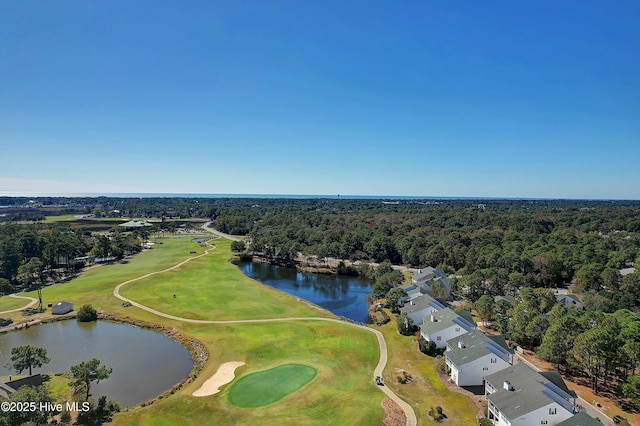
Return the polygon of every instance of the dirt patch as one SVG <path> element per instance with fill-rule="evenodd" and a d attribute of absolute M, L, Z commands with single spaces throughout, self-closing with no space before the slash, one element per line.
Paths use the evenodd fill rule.
<path fill-rule="evenodd" d="M 381 405 L 385 412 L 386 416 L 382 423 L 387 426 L 405 426 L 407 421 L 405 413 L 397 403 L 391 399 L 386 397 L 382 400 Z"/>

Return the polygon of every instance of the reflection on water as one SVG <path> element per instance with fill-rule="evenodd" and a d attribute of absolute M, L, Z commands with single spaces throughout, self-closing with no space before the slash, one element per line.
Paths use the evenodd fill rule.
<path fill-rule="evenodd" d="M 71 366 L 97 357 L 102 364 L 113 369 L 111 376 L 106 380 L 92 386 L 92 395 L 96 399 L 103 395 L 118 402 L 123 406 L 133 406 L 152 398 L 169 389 L 189 374 L 193 366 L 193 361 L 188 351 L 181 345 L 160 333 L 133 326 L 102 321 L 90 323 L 80 323 L 70 320 L 35 326 L 15 332 L 0 334 L 0 375 L 14 375 L 18 373 L 12 368 L 11 349 L 18 346 L 29 345 L 46 348 L 50 362 L 41 368 L 34 368 L 33 373 L 56 373 L 69 371 Z"/>
<path fill-rule="evenodd" d="M 367 306 L 365 300 L 366 296 L 370 294 L 370 284 L 367 280 L 351 277 L 297 272 L 295 269 L 261 263 L 239 262 L 238 267 L 244 274 L 265 284 L 307 300 L 320 306 L 339 316 L 343 316 L 361 322 L 365 322 L 367 317 Z"/>

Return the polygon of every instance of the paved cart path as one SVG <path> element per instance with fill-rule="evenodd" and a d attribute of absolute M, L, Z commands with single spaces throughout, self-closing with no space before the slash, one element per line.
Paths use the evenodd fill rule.
<path fill-rule="evenodd" d="M 185 318 L 165 313 L 141 304 L 125 297 L 120 294 L 121 288 L 126 285 L 149 277 L 157 274 L 161 274 L 178 268 L 192 260 L 198 258 L 205 256 L 216 248 L 212 246 L 202 254 L 187 259 L 174 266 L 163 270 L 150 273 L 144 275 L 121 283 L 114 288 L 113 295 L 121 300 L 139 308 L 159 316 L 177 321 L 200 324 L 226 324 L 249 323 L 258 323 L 292 321 L 323 321 L 332 322 L 359 328 L 375 334 L 377 338 L 380 351 L 380 356 L 379 361 L 375 368 L 372 377 L 372 381 L 375 376 L 381 376 L 388 360 L 386 342 L 381 332 L 366 326 L 346 321 L 333 318 L 311 317 L 292 317 L 260 319 L 232 320 L 204 320 Z M 387 385 L 377 387 L 401 407 L 405 414 L 407 421 L 407 426 L 413 426 L 417 425 L 417 419 L 414 411 L 412 407 L 393 392 Z M 218 237 L 226 237 L 225 234 L 213 232 L 205 224 L 204 228 Z"/>
<path fill-rule="evenodd" d="M 19 296 L 14 294 L 10 294 L 9 297 L 21 299 L 25 299 L 30 300 L 30 303 L 20 308 L 14 309 L 13 310 L 1 311 L 0 314 L 4 314 L 13 312 L 17 312 L 31 307 L 37 303 L 38 303 L 38 300 L 34 298 L 25 296 Z"/>

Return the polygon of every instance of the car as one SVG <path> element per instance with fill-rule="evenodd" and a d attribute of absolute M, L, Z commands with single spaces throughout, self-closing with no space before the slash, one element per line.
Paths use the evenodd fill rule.
<path fill-rule="evenodd" d="M 380 386 L 384 386 L 384 383 L 381 377 L 380 376 L 376 376 L 375 379 L 376 384 Z"/>
<path fill-rule="evenodd" d="M 621 423 L 624 419 L 620 416 L 619 415 L 615 415 L 613 418 L 614 423 L 617 424 Z"/>

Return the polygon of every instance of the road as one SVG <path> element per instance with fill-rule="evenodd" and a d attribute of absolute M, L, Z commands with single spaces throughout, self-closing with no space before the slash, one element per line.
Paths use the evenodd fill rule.
<path fill-rule="evenodd" d="M 202 228 L 207 232 L 211 233 L 214 235 L 233 241 L 242 241 L 242 239 L 231 235 L 220 232 L 209 226 L 213 222 L 208 222 L 204 224 L 203 224 Z"/>

